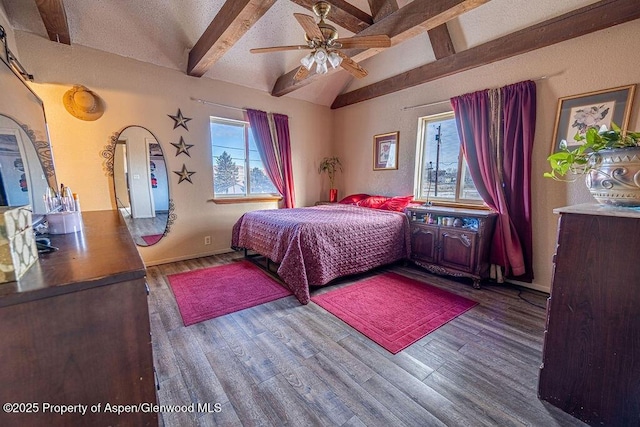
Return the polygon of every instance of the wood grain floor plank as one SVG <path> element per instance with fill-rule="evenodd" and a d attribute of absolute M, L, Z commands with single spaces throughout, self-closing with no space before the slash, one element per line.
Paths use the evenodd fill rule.
<path fill-rule="evenodd" d="M 191 397 L 191 402 L 196 403 L 204 403 L 209 402 L 216 403 L 223 403 L 228 401 L 224 390 L 205 356 L 202 352 L 197 340 L 189 328 L 182 328 L 168 332 L 168 336 L 173 345 L 177 363 L 182 375 L 183 380 Z"/>
<path fill-rule="evenodd" d="M 400 426 L 404 425 L 386 406 L 376 399 L 368 392 L 347 373 L 336 364 L 332 358 L 320 353 L 309 359 L 305 360 L 304 364 L 309 370 L 313 372 L 327 384 L 333 391 L 351 410 L 358 418 L 363 423 L 368 426 Z"/>
<path fill-rule="evenodd" d="M 197 418 L 195 426 L 199 427 L 208 427 L 231 426 L 239 426 L 243 424 L 230 402 L 226 402 L 220 405 L 220 412 L 206 413 Z M 244 423 L 244 425 L 248 425 L 248 423 Z"/>
<path fill-rule="evenodd" d="M 271 410 L 269 404 L 267 403 L 241 362 L 237 360 L 235 354 L 229 349 L 223 348 L 213 352 L 207 353 L 206 356 L 228 397 L 228 399 L 234 410 L 236 412 L 242 415 L 242 424 L 246 426 L 263 426 L 276 425 L 280 420 Z"/>
<path fill-rule="evenodd" d="M 186 385 L 183 381 L 181 376 L 178 375 L 165 380 L 160 383 L 160 388 L 157 392 L 158 402 L 159 405 L 177 405 L 179 406 L 191 404 L 191 397 Z M 175 411 L 163 411 L 158 415 L 165 427 L 195 425 L 198 414 L 189 412 Z"/>
<path fill-rule="evenodd" d="M 314 412 L 307 407 L 303 399 L 280 374 L 258 385 L 258 387 L 262 394 L 279 418 L 279 423 L 274 425 L 295 427 L 300 426 L 331 426 L 323 420 L 325 414 L 319 414 Z"/>
<path fill-rule="evenodd" d="M 442 375 L 438 372 L 436 372 L 423 381 L 429 386 L 453 402 L 457 403 L 458 408 L 477 421 L 478 425 L 490 427 L 496 426 L 507 427 L 518 427 L 526 425 L 519 420 L 511 416 L 504 411 L 497 408 L 462 386 Z"/>
<path fill-rule="evenodd" d="M 177 361 L 174 354 L 172 345 L 158 313 L 150 314 L 150 319 L 154 365 L 157 377 L 160 382 L 180 374 L 178 367 Z"/>
<path fill-rule="evenodd" d="M 327 425 L 342 425 L 352 418 L 354 414 L 337 396 L 334 391 L 318 378 L 315 373 L 305 366 L 301 366 L 294 371 L 295 376 L 289 376 L 285 378 L 293 388 L 304 400 L 307 407 L 322 416 L 323 422 Z"/>
<path fill-rule="evenodd" d="M 449 425 L 471 425 L 473 420 L 466 420 L 464 415 L 459 412 L 454 404 L 413 376 L 386 358 L 368 350 L 368 347 L 358 340 L 351 336 L 340 341 L 340 345 L 355 355 L 359 355 L 366 359 L 365 363 L 377 373 L 366 383 L 379 382 L 378 376 L 385 379 L 388 384 L 392 385 L 402 393 L 409 397 L 412 401 L 422 408 L 427 409 L 430 415 L 438 419 L 443 423 Z M 392 392 L 394 399 L 400 396 Z"/>

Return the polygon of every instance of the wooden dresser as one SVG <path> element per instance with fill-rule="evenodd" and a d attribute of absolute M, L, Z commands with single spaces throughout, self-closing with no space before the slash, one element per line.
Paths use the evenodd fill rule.
<path fill-rule="evenodd" d="M 474 287 L 479 289 L 481 280 L 489 276 L 489 249 L 497 214 L 491 211 L 441 207 L 407 207 L 406 212 L 409 217 L 411 229 L 411 261 L 433 273 L 472 278 Z"/>
<path fill-rule="evenodd" d="M 135 426 L 158 425 L 157 413 L 149 410 L 156 400 L 144 264 L 118 211 L 83 212 L 84 231 L 79 233 L 51 236 L 52 245 L 60 249 L 56 252 L 40 256 L 39 261 L 17 282 L 0 284 L 0 404 L 16 403 L 8 414 L 6 405 L 0 413 L 0 426 L 49 426 L 120 425 Z M 86 405 L 85 416 L 78 413 L 57 414 L 63 408 L 52 405 L 75 405 L 76 410 L 82 410 L 81 405 Z M 119 414 L 107 411 L 109 404 L 115 412 L 119 405 L 132 405 L 133 412 Z M 133 405 L 145 404 L 138 409 Z"/>
<path fill-rule="evenodd" d="M 555 210 L 560 216 L 552 286 L 547 305 L 547 319 L 538 392 L 540 398 L 591 425 L 624 426 L 640 426 L 640 210 L 613 208 L 592 204 L 585 204 Z"/>

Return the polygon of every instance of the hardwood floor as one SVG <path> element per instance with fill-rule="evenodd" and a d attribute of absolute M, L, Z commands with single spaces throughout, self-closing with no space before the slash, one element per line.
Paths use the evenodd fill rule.
<path fill-rule="evenodd" d="M 559 426 L 581 426 L 585 424 L 536 398 L 545 316 L 546 294 L 504 285 L 485 285 L 477 291 L 468 284 L 432 275 L 411 266 L 394 266 L 389 269 L 476 300 L 480 304 L 397 354 L 391 354 L 314 303 L 303 306 L 292 296 L 184 328 L 166 275 L 231 262 L 242 257 L 240 252 L 156 266 L 147 268 L 150 289 L 150 314 L 155 365 L 161 387 L 158 393 L 159 405 L 210 404 L 211 412 L 163 412 L 159 425 L 170 426 Z M 363 275 L 312 291 L 312 296 L 360 280 Z"/>

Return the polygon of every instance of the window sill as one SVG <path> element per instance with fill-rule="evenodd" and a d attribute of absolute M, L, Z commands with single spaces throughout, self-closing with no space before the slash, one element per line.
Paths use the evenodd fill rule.
<path fill-rule="evenodd" d="M 277 202 L 283 199 L 281 196 L 251 196 L 249 197 L 237 197 L 217 198 L 209 199 L 208 202 L 212 202 L 218 204 L 231 204 L 244 203 L 267 202 Z"/>
<path fill-rule="evenodd" d="M 491 209 L 487 205 L 483 203 L 481 204 L 467 203 L 440 201 L 435 201 L 431 201 L 433 207 L 442 207 L 459 208 L 468 209 L 485 210 L 490 211 Z M 427 200 L 413 200 L 413 203 L 425 203 Z"/>

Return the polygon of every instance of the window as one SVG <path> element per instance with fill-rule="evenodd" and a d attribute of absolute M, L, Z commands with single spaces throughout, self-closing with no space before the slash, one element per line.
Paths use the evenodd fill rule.
<path fill-rule="evenodd" d="M 248 122 L 211 117 L 210 124 L 213 164 L 214 197 L 247 197 L 263 195 L 278 195 L 277 190 L 268 176 L 259 154 Z"/>
<path fill-rule="evenodd" d="M 439 201 L 470 204 L 482 204 L 483 202 L 471 178 L 468 167 L 463 155 L 453 112 L 419 118 L 416 173 L 415 198 L 426 201 Z"/>

